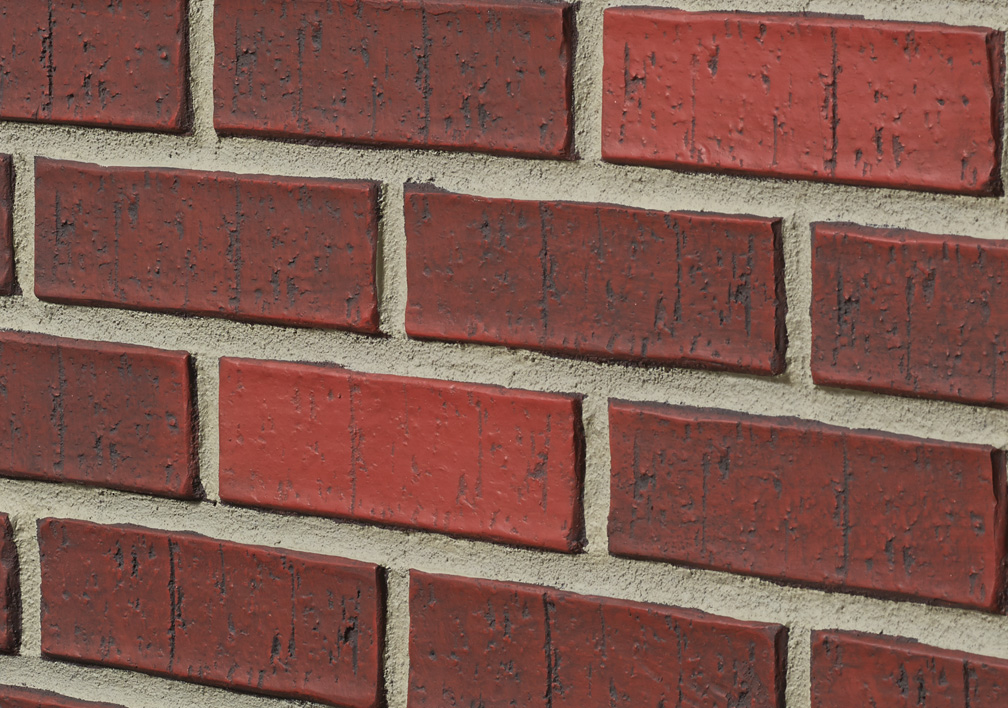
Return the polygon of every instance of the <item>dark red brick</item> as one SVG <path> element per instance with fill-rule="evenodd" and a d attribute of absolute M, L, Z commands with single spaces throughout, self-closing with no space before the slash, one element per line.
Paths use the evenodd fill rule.
<path fill-rule="evenodd" d="M 605 11 L 604 42 L 603 158 L 609 161 L 882 186 L 980 194 L 1000 192 L 1001 121 L 1004 90 L 1004 35 L 991 29 L 822 17 L 728 13 L 692 13 L 669 9 L 611 8 Z"/>
<path fill-rule="evenodd" d="M 1008 265 L 1008 246 L 1004 242 L 888 229 L 876 229 L 846 224 L 818 224 L 813 227 L 812 375 L 817 384 L 859 388 L 885 393 L 934 398 L 1003 407 L 1008 406 L 1008 285 L 1004 275 Z"/>
<path fill-rule="evenodd" d="M 583 539 L 581 492 L 584 460 L 579 397 L 442 381 L 358 373 L 334 367 L 223 358 L 220 367 L 220 496 L 225 502 L 310 513 L 448 533 L 480 539 L 561 551 L 577 551 Z"/>
<path fill-rule="evenodd" d="M 121 708 L 112 704 L 77 700 L 49 692 L 13 686 L 0 686 L 0 705 L 4 708 Z"/>
<path fill-rule="evenodd" d="M 36 235 L 35 292 L 42 299 L 75 304 L 107 305 L 164 312 L 220 316 L 252 321 L 376 332 L 378 325 L 375 273 L 377 230 L 377 187 L 376 183 L 156 169 L 104 167 L 38 159 L 36 169 Z"/>
<path fill-rule="evenodd" d="M 120 526 L 103 526 L 80 521 L 44 519 L 39 524 L 42 577 L 42 656 L 135 670 L 222 687 L 359 708 L 378 706 L 383 694 L 382 670 L 384 597 L 381 569 L 374 565 L 325 556 L 223 542 L 193 534 Z"/>
<path fill-rule="evenodd" d="M 111 2 L 107 0 L 78 0 L 74 2 L 0 0 L 0 26 L 5 27 L 0 42 L 0 118 L 7 119 L 179 132 L 189 127 L 189 112 L 186 82 L 188 61 L 186 0 Z"/>
<path fill-rule="evenodd" d="M 15 287 L 15 265 L 13 243 L 13 171 L 11 157 L 7 155 L 0 155 L 0 296 L 12 293 Z"/>
<path fill-rule="evenodd" d="M 610 551 L 615 554 L 766 577 L 774 581 L 920 599 L 993 611 L 1001 609 L 1005 552 L 1005 461 L 1003 452 L 984 446 L 933 441 L 875 432 L 843 429 L 795 419 L 759 417 L 727 412 L 610 401 L 611 490 Z"/>
<path fill-rule="evenodd" d="M 0 331 L 0 476 L 104 486 L 165 496 L 191 498 L 199 494 L 192 376 L 189 353 L 101 342 L 93 342 Z"/>
<path fill-rule="evenodd" d="M 656 212 L 608 205 L 479 198 L 407 186 L 406 195 L 407 264 L 409 287 L 406 327 L 411 336 L 532 348 L 553 353 L 719 368 L 766 374 L 782 371 L 785 351 L 783 262 L 779 221 L 749 217 Z"/>
<path fill-rule="evenodd" d="M 817 631 L 812 633 L 812 708 L 847 708 L 851 706 L 876 706 L 890 708 L 1000 708 L 1008 704 L 1008 661 L 930 647 L 911 640 L 849 632 Z"/>
<path fill-rule="evenodd" d="M 460 0 L 339 0 L 335 2 L 278 3 L 273 0 L 216 0 L 214 19 L 217 56 L 214 81 L 215 127 L 221 133 L 300 138 L 318 138 L 380 145 L 459 149 L 551 157 L 568 156 L 572 132 L 572 24 L 568 4 L 530 0 L 464 2 Z"/>
<path fill-rule="evenodd" d="M 736 621 L 689 610 L 560 592 L 551 588 L 431 574 L 411 571 L 409 706 L 522 706 L 530 708 L 587 708 L 607 706 L 685 706 L 714 705 L 782 708 L 787 631 L 783 626 Z"/>
<path fill-rule="evenodd" d="M 0 513 L 0 653 L 15 653 L 20 646 L 21 626 L 21 607 L 19 562 L 13 534 L 13 529 L 6 514 Z M 3 695 L 0 689 L 0 698 Z"/>

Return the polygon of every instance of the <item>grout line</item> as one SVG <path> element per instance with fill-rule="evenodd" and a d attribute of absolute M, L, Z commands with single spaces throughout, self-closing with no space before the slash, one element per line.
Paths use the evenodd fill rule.
<path fill-rule="evenodd" d="M 198 423 L 198 440 L 199 476 L 208 502 L 215 503 L 220 500 L 219 487 L 219 377 L 218 356 L 208 355 L 195 355 L 194 360 L 196 372 L 195 383 L 197 395 Z"/>
<path fill-rule="evenodd" d="M 36 300 L 34 293 L 34 238 L 35 220 L 34 157 L 16 152 L 13 156 L 14 185 L 13 236 L 16 281 L 22 297 L 29 301 Z"/>
<path fill-rule="evenodd" d="M 811 627 L 800 625 L 791 625 L 789 629 L 785 697 L 786 708 L 811 708 Z"/>
<path fill-rule="evenodd" d="M 583 411 L 582 415 L 586 442 L 586 463 L 583 499 L 585 510 L 585 520 L 587 544 L 587 553 L 594 555 L 608 555 L 608 516 L 610 501 L 610 490 L 609 486 L 610 470 L 608 407 L 608 399 L 605 395 L 590 394 L 582 402 Z"/>
<path fill-rule="evenodd" d="M 193 114 L 192 138 L 198 145 L 213 146 L 217 140 L 213 122 L 214 99 L 213 92 L 213 75 L 215 63 L 213 28 L 214 0 L 188 0 L 189 44 L 190 97 Z"/>
<path fill-rule="evenodd" d="M 409 575 L 406 569 L 386 570 L 387 594 L 385 660 L 386 697 L 389 708 L 406 708 L 409 683 Z"/>

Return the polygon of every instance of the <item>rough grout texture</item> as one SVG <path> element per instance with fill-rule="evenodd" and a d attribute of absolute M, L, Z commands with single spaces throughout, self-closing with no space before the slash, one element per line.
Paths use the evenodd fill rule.
<path fill-rule="evenodd" d="M 810 708 L 811 630 L 836 629 L 910 637 L 937 647 L 1008 659 L 1008 620 L 1004 616 L 779 585 L 739 575 L 613 557 L 608 554 L 609 468 L 608 398 L 724 409 L 759 415 L 785 415 L 847 427 L 1008 449 L 1008 411 L 813 385 L 811 375 L 811 222 L 836 221 L 989 239 L 1006 237 L 1007 199 L 969 197 L 613 165 L 601 162 L 602 10 L 615 0 L 585 0 L 574 7 L 574 151 L 580 161 L 554 161 L 406 149 L 374 149 L 217 136 L 213 129 L 213 0 L 188 0 L 192 132 L 182 136 L 26 123 L 0 122 L 0 153 L 11 153 L 15 172 L 14 239 L 19 296 L 0 299 L 0 326 L 9 329 L 190 351 L 194 359 L 199 412 L 200 474 L 207 500 L 196 503 L 159 499 L 113 490 L 0 479 L 0 513 L 9 512 L 19 550 L 25 627 L 20 657 L 0 657 L 3 682 L 53 690 L 77 698 L 145 708 L 182 704 L 245 708 L 271 708 L 295 703 L 119 670 L 55 663 L 40 658 L 39 554 L 35 521 L 50 516 L 196 532 L 217 538 L 374 562 L 387 568 L 386 694 L 390 708 L 407 708 L 408 570 L 539 584 L 579 593 L 691 608 L 738 619 L 788 626 L 787 708 Z M 590 362 L 492 346 L 419 342 L 406 338 L 406 236 L 403 212 L 403 184 L 428 182 L 451 192 L 502 199 L 561 199 L 666 211 L 690 210 L 781 218 L 789 341 L 783 374 L 768 378 L 676 368 Z M 361 372 L 424 377 L 543 391 L 584 393 L 586 553 L 569 557 L 444 536 L 238 508 L 218 502 L 218 359 L 223 356 L 333 363 Z M 381 337 L 80 306 L 68 307 L 41 302 L 34 296 L 35 156 L 127 167 L 156 167 L 382 182 L 377 276 Z M 694 11 L 812 12 L 857 15 L 880 20 L 938 22 L 1008 30 L 1008 12 L 1002 0 L 656 0 L 648 5 Z"/>

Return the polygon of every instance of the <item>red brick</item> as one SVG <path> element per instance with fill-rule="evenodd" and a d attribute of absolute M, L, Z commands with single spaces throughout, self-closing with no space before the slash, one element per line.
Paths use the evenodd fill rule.
<path fill-rule="evenodd" d="M 0 331 L 0 475 L 56 482 L 71 482 L 174 497 L 191 498 L 199 494 L 192 376 L 189 353 L 101 342 L 93 342 Z"/>
<path fill-rule="evenodd" d="M 608 161 L 892 187 L 979 194 L 1000 193 L 1001 120 L 1004 89 L 1003 34 L 990 29 L 821 17 L 727 13 L 692 13 L 666 9 L 612 8 L 605 11 L 604 42 L 603 158 Z"/>
<path fill-rule="evenodd" d="M 272 0 L 216 0 L 214 19 L 217 54 L 214 80 L 215 126 L 221 133 L 300 138 L 318 138 L 380 145 L 459 149 L 551 157 L 568 156 L 572 132 L 572 23 L 568 4 L 530 0 L 464 2 L 460 0 L 339 0 L 335 2 L 277 3 Z"/>
<path fill-rule="evenodd" d="M 13 529 L 6 514 L 0 513 L 0 653 L 14 653 L 19 649 L 21 630 L 21 609 L 19 560 L 13 534 Z M 0 698 L 3 695 L 0 689 Z"/>
<path fill-rule="evenodd" d="M 121 526 L 103 526 L 80 521 L 44 519 L 39 524 L 42 582 L 42 656 L 135 670 L 222 687 L 357 708 L 378 706 L 382 695 L 384 592 L 380 567 L 370 564 L 280 549 L 240 545 L 191 534 Z"/>
<path fill-rule="evenodd" d="M 75 2 L 0 0 L 0 26 L 5 27 L 0 43 L 0 118 L 7 119 L 179 132 L 189 127 L 189 110 L 186 83 L 188 61 L 186 4 L 185 0 L 112 2 L 105 0 L 79 0 Z"/>
<path fill-rule="evenodd" d="M 376 183 L 156 169 L 114 168 L 38 159 L 36 170 L 36 294 L 42 299 L 75 304 L 107 305 L 164 312 L 220 316 L 252 321 L 377 332 L 378 322 L 375 277 L 377 229 L 377 187 Z"/>
<path fill-rule="evenodd" d="M 411 336 L 531 348 L 561 354 L 719 368 L 766 374 L 781 372 L 784 362 L 784 277 L 779 221 L 759 218 L 659 212 L 608 205 L 481 198 L 407 186 L 406 195 L 407 264 L 409 287 L 406 327 Z"/>
<path fill-rule="evenodd" d="M 13 173 L 11 157 L 7 155 L 0 155 L 0 296 L 12 293 L 15 287 L 15 267 L 13 243 Z"/>
<path fill-rule="evenodd" d="M 1000 708 L 1008 704 L 1008 661 L 930 647 L 911 640 L 849 632 L 817 631 L 812 633 L 812 708 L 847 708 L 851 706 L 875 706 L 893 708 Z"/>
<path fill-rule="evenodd" d="M 220 497 L 226 502 L 366 521 L 560 551 L 579 550 L 583 539 L 581 492 L 584 461 L 579 397 L 442 381 L 358 373 L 334 367 L 225 358 L 220 363 Z"/>
<path fill-rule="evenodd" d="M 606 706 L 683 706 L 716 705 L 782 708 L 787 631 L 783 626 L 736 621 L 689 610 L 560 592 L 551 588 L 411 572 L 409 706 L 518 706 L 550 708 L 587 708 Z"/>
<path fill-rule="evenodd" d="M 1008 406 L 1008 284 L 1003 276 L 1008 265 L 1008 246 L 1004 242 L 843 224 L 818 224 L 813 227 L 812 375 L 817 384 L 859 388 L 885 393 L 942 399 L 1003 407 Z"/>
<path fill-rule="evenodd" d="M 610 551 L 616 554 L 765 577 L 775 581 L 940 602 L 994 611 L 1001 607 L 1005 553 L 1005 460 L 1002 452 L 985 446 L 932 441 L 875 432 L 843 429 L 789 418 L 767 418 L 727 412 L 610 401 L 611 490 Z"/>
<path fill-rule="evenodd" d="M 5 708 L 121 708 L 112 704 L 77 700 L 59 695 L 50 692 L 12 686 L 0 686 L 0 704 Z"/>

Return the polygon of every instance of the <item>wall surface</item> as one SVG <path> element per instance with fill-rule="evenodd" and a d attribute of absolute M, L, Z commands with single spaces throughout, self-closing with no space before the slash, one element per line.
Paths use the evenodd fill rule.
<path fill-rule="evenodd" d="M 648 9 L 611 2 L 226 0 L 0 2 L 0 699 L 1 706 L 442 706 L 998 707 L 1008 699 L 1005 454 L 1008 444 L 1008 208 L 1003 187 L 1004 66 L 1008 8 L 1002 0 L 658 0 Z"/>

